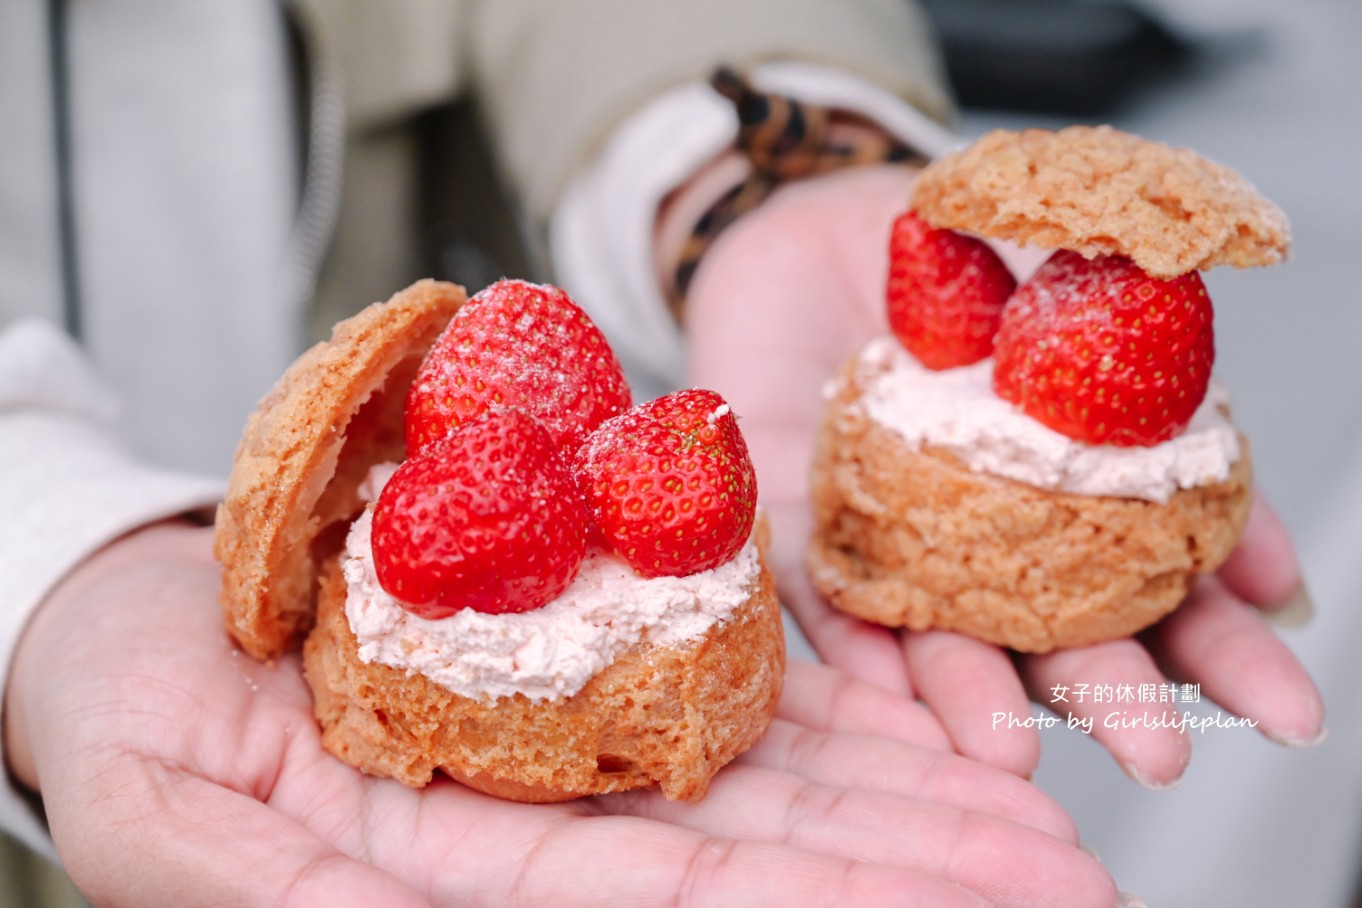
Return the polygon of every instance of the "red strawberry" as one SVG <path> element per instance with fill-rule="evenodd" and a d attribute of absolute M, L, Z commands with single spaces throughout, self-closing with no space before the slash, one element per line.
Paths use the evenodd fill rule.
<path fill-rule="evenodd" d="M 631 395 L 619 363 L 601 332 L 561 289 L 514 280 L 504 280 L 485 288 L 460 309 L 430 351 L 408 393 L 406 404 L 406 441 L 409 454 L 446 435 L 449 430 L 496 407 L 520 408 L 540 420 L 569 457 L 598 423 L 629 408 Z"/>
<path fill-rule="evenodd" d="M 994 384 L 998 394 L 1054 430 L 1085 443 L 1127 446 L 1153 445 L 1172 438 L 1185 427 L 1205 396 L 1214 360 L 1213 310 L 1200 275 L 1193 271 L 1171 280 L 1153 279 L 1126 257 L 1113 256 L 1090 259 L 1062 250 L 1054 254 L 1016 293 L 1005 309 L 997 340 Z"/>
<path fill-rule="evenodd" d="M 402 463 L 381 493 L 374 509 L 372 547 L 380 586 L 413 613 L 425 618 L 443 618 L 465 608 L 491 613 L 528 611 L 548 603 L 569 586 L 586 554 L 587 511 L 567 464 L 544 427 L 520 410 L 497 410 L 465 423 Z"/>
<path fill-rule="evenodd" d="M 931 228 L 910 209 L 895 220 L 890 241 L 890 262 L 886 296 L 889 325 L 894 336 L 929 369 L 940 370 L 975 363 L 991 354 L 1002 308 L 1017 283 L 997 254 L 981 240 L 950 230 Z"/>
<path fill-rule="evenodd" d="M 578 453 L 576 461 L 577 476 L 596 527 L 606 545 L 645 577 L 682 576 L 713 568 L 732 559 L 746 542 L 753 526 L 757 493 L 755 473 L 735 417 L 721 397 L 712 391 L 691 390 L 672 393 L 638 406 L 601 424 Z"/>

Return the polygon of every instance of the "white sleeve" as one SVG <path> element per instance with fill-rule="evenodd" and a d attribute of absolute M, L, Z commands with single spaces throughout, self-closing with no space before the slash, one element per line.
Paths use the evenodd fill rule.
<path fill-rule="evenodd" d="M 677 388 L 684 379 L 684 338 L 667 309 L 652 266 L 653 220 L 661 199 L 734 141 L 737 123 L 732 106 L 704 83 L 681 86 L 655 99 L 620 126 L 587 168 L 574 179 L 549 221 L 549 248 L 558 282 L 596 320 L 620 358 L 640 400 Z M 860 113 L 931 157 L 959 144 L 954 135 L 892 93 L 842 71 L 805 63 L 784 62 L 761 65 L 748 75 L 757 88 Z"/>
<path fill-rule="evenodd" d="M 54 585 L 82 559 L 130 529 L 155 520 L 214 504 L 221 497 L 222 481 L 157 470 L 131 458 L 117 445 L 112 429 L 118 406 L 70 341 L 45 321 L 16 321 L 0 332 L 0 515 L 0 590 L 0 677 L 6 677 L 27 618 Z M 56 856 L 41 822 L 7 778 L 0 790 L 0 827 L 51 858 Z"/>

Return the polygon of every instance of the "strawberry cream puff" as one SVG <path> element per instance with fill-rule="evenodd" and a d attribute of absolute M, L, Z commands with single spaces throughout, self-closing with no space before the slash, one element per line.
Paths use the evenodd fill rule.
<path fill-rule="evenodd" d="M 244 650 L 270 660 L 300 646 L 325 748 L 362 771 L 422 787 L 437 769 L 483 792 L 521 801 L 550 801 L 656 785 L 668 799 L 699 799 L 716 771 L 759 740 L 774 711 L 783 676 L 785 642 L 756 507 L 755 477 L 736 420 L 718 394 L 689 390 L 635 406 L 613 353 L 589 319 L 557 288 L 504 280 L 467 301 L 458 286 L 425 280 L 337 325 L 331 338 L 298 358 L 248 421 L 215 532 L 227 628 Z"/>
<path fill-rule="evenodd" d="M 1250 504 L 1252 477 L 1247 441 L 1231 420 L 1226 390 L 1215 378 L 1212 306 L 1198 272 L 1223 263 L 1244 268 L 1281 261 L 1288 250 L 1287 224 L 1281 212 L 1232 172 L 1187 150 L 1171 148 L 1104 127 L 994 132 L 925 168 L 915 186 L 910 208 L 893 226 L 887 300 L 889 331 L 847 362 L 830 385 L 811 481 L 816 527 L 808 558 L 816 586 L 838 609 L 892 627 L 951 629 L 1018 650 L 1040 652 L 1129 636 L 1177 607 L 1196 575 L 1216 569 L 1235 545 Z M 1019 284 L 981 237 L 1055 250 L 1049 259 Z"/>

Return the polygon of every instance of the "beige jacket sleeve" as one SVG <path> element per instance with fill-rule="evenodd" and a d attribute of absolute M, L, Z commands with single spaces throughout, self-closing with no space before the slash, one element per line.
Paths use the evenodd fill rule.
<path fill-rule="evenodd" d="M 760 62 L 797 60 L 837 67 L 891 91 L 937 120 L 950 117 L 950 104 L 940 61 L 927 20 L 918 7 L 905 0 L 667 0 L 643 3 L 632 0 L 489 0 L 471 7 L 465 58 L 495 146 L 501 150 L 504 175 L 536 223 L 543 224 L 571 178 L 618 123 L 660 91 L 704 77 L 720 62 L 743 66 Z"/>
<path fill-rule="evenodd" d="M 438 0 L 289 0 L 313 57 L 313 102 L 327 98 L 325 75 L 334 71 L 343 135 L 330 155 L 324 142 L 313 141 L 312 159 L 343 160 L 334 194 L 313 193 L 323 203 L 304 207 L 325 212 L 327 197 L 337 211 L 312 305 L 312 334 L 322 337 L 335 320 L 426 271 L 418 255 L 423 238 L 413 229 L 430 205 L 432 187 L 421 182 L 424 140 L 419 127 L 422 115 L 457 100 L 471 100 L 477 109 L 496 180 L 509 197 L 514 222 L 497 228 L 529 261 L 502 263 L 522 276 L 553 279 L 545 238 L 546 226 L 573 178 L 583 171 L 618 125 L 672 87 L 704 80 L 720 61 L 742 67 L 777 61 L 797 61 L 843 71 L 942 121 L 951 110 L 930 24 L 910 0 Z M 493 205 L 501 215 L 501 200 L 473 193 L 471 205 Z"/>
<path fill-rule="evenodd" d="M 573 173 L 617 123 L 661 91 L 703 77 L 722 61 L 738 66 L 789 59 L 837 67 L 889 90 L 932 117 L 944 121 L 952 112 L 941 64 L 928 19 L 911 0 L 437 0 L 393 0 L 379 5 L 363 0 L 292 0 L 293 9 L 311 24 L 345 73 L 346 115 L 352 132 L 398 120 L 472 90 L 481 106 L 506 177 L 535 220 L 542 223 Z"/>

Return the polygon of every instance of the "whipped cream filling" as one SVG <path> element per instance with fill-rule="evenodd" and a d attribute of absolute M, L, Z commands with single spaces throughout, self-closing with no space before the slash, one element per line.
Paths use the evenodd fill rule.
<path fill-rule="evenodd" d="M 1204 400 L 1184 431 L 1171 440 L 1152 447 L 1123 447 L 1085 444 L 1055 432 L 996 395 L 992 387 L 992 358 L 972 365 L 934 372 L 923 366 L 892 337 L 875 338 L 860 354 L 862 373 L 868 377 L 859 404 L 869 418 L 901 435 L 912 448 L 929 446 L 949 452 L 973 471 L 1001 476 L 1041 488 L 1078 494 L 1136 498 L 1165 503 L 1178 489 L 1197 487 L 1224 480 L 1240 455 L 1239 436 L 1228 415 L 1229 393 L 1214 377 Z M 835 383 L 825 390 L 829 397 L 836 392 Z"/>
<path fill-rule="evenodd" d="M 622 560 L 604 551 L 590 551 L 573 582 L 561 596 L 542 608 L 525 613 L 494 615 L 465 610 L 439 620 L 423 619 L 406 611 L 378 585 L 371 547 L 372 508 L 367 508 L 350 528 L 342 567 L 348 589 L 345 610 L 350 627 L 359 642 L 359 659 L 422 675 L 456 694 L 485 701 L 521 694 L 535 701 L 573 695 L 621 653 L 638 644 L 677 646 L 701 635 L 733 614 L 755 588 L 760 570 L 756 544 L 751 538 L 733 560 L 714 569 L 683 577 L 642 578 Z M 372 501 L 394 468 L 377 466 L 360 491 Z"/>

